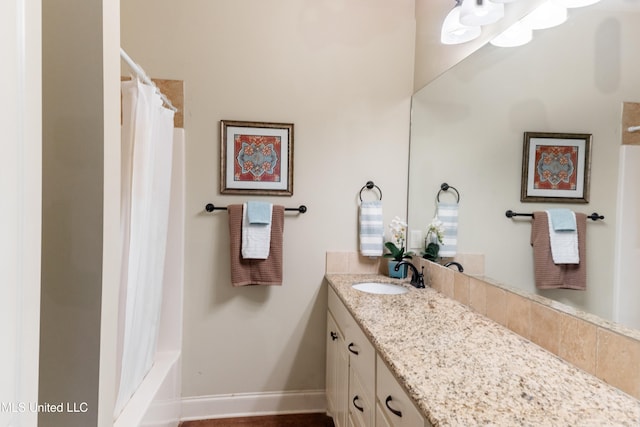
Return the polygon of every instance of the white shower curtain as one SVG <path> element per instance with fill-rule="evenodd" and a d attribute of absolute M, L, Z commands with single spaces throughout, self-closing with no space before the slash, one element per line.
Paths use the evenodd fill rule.
<path fill-rule="evenodd" d="M 173 127 L 174 112 L 163 107 L 161 98 L 153 87 L 144 84 L 137 80 L 122 82 L 122 160 L 121 213 L 122 258 L 119 327 L 120 380 L 114 415 L 120 413 L 153 365 L 158 337 L 169 210 L 172 159 Z"/>

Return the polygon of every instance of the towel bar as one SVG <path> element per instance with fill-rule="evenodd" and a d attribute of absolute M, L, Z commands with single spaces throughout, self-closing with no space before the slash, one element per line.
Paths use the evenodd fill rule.
<path fill-rule="evenodd" d="M 227 210 L 227 206 L 219 207 L 211 203 L 209 203 L 205 206 L 205 210 L 208 212 L 212 212 L 215 210 Z M 296 211 L 302 214 L 307 212 L 307 207 L 304 205 L 300 205 L 299 207 L 295 208 L 285 208 L 285 211 Z"/>
<path fill-rule="evenodd" d="M 508 218 L 512 218 L 518 216 L 520 216 L 533 217 L 533 213 L 517 213 L 511 210 L 507 210 L 504 215 Z M 604 220 L 605 217 L 595 212 L 590 215 L 586 217 L 594 221 L 599 220 Z"/>

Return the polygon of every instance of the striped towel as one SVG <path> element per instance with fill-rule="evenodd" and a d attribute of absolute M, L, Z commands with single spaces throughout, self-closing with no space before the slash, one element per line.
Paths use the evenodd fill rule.
<path fill-rule="evenodd" d="M 437 217 L 442 223 L 444 229 L 443 238 L 443 242 L 440 247 L 439 254 L 440 257 L 454 257 L 457 252 L 457 239 L 458 217 L 458 203 L 450 203 L 438 202 L 437 207 Z"/>
<path fill-rule="evenodd" d="M 382 202 L 378 200 L 376 201 L 363 201 L 360 206 L 359 230 L 360 244 L 360 251 L 363 256 L 381 256 L 383 253 L 383 238 L 384 232 L 383 225 Z"/>

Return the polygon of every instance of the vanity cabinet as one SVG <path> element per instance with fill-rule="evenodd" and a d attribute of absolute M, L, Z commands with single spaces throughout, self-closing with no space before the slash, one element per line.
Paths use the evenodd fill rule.
<path fill-rule="evenodd" d="M 329 288 L 328 297 L 327 330 L 326 389 L 328 413 L 332 416 L 336 427 L 431 427 L 376 352 L 374 348 L 333 289 Z"/>
<path fill-rule="evenodd" d="M 326 346 L 327 350 L 326 363 L 326 395 L 328 412 L 333 418 L 336 427 L 346 427 L 348 419 L 348 399 L 349 363 L 348 351 L 345 344 L 344 335 L 330 312 L 327 315 L 327 335 Z"/>
<path fill-rule="evenodd" d="M 430 427 L 431 425 L 423 416 L 387 367 L 380 357 L 377 357 L 376 368 L 376 410 L 375 427 Z"/>
<path fill-rule="evenodd" d="M 375 350 L 351 315 L 332 289 L 329 289 L 328 300 L 327 329 L 327 368 L 326 387 L 328 411 L 333 418 L 336 427 L 369 427 L 374 425 L 375 413 Z"/>

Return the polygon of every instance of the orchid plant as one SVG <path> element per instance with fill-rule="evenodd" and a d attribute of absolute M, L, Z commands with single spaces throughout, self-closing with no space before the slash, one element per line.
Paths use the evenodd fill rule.
<path fill-rule="evenodd" d="M 385 257 L 392 258 L 398 262 L 402 261 L 403 259 L 412 258 L 413 252 L 405 252 L 405 248 L 407 225 L 402 219 L 396 216 L 391 222 L 389 226 L 391 241 L 387 241 L 384 246 L 390 251 L 384 254 Z"/>
<path fill-rule="evenodd" d="M 444 236 L 444 227 L 442 221 L 441 222 L 436 215 L 428 226 L 427 229 L 427 237 L 435 236 L 437 240 L 437 243 L 442 244 Z M 431 240 L 433 239 L 428 239 Z"/>
<path fill-rule="evenodd" d="M 439 245 L 443 243 L 444 233 L 444 227 L 441 221 L 440 221 L 436 215 L 428 226 L 427 229 L 427 234 L 425 251 L 422 257 L 431 261 L 436 261 L 438 257 L 439 249 Z"/>

